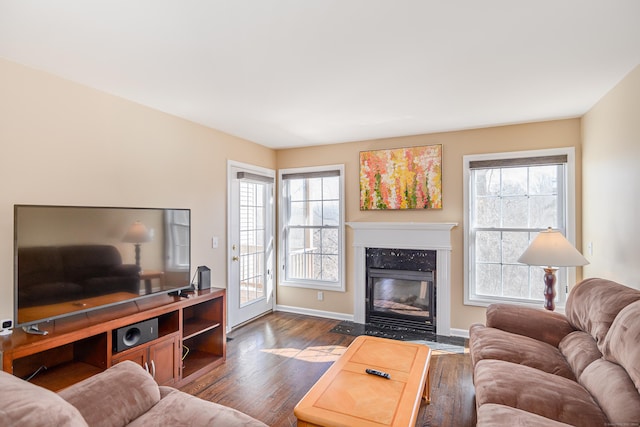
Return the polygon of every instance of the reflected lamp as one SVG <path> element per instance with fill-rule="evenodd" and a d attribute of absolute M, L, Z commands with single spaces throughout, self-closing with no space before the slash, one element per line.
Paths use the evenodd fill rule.
<path fill-rule="evenodd" d="M 123 238 L 123 242 L 129 243 L 133 243 L 135 247 L 135 262 L 138 267 L 140 267 L 140 247 L 142 243 L 148 242 L 152 240 L 152 236 L 151 233 L 143 223 L 139 221 L 135 221 L 129 228 Z"/>

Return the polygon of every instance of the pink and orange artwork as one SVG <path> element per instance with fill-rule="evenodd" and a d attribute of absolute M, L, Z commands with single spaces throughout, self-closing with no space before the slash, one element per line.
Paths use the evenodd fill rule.
<path fill-rule="evenodd" d="M 442 144 L 426 146 L 392 149 L 379 150 L 360 152 L 360 210 L 424 209 L 442 209 Z"/>

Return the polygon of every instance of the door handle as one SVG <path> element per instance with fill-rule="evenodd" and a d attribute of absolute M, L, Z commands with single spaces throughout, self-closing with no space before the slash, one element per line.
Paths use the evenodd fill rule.
<path fill-rule="evenodd" d="M 232 259 L 232 261 L 239 261 L 239 257 L 237 256 L 233 256 Z"/>

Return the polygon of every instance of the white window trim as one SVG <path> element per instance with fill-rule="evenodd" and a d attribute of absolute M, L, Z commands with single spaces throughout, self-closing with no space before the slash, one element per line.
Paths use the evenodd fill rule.
<path fill-rule="evenodd" d="M 345 199 L 344 176 L 344 164 L 337 164 L 331 165 L 284 169 L 278 170 L 278 222 L 279 241 L 278 250 L 278 285 L 285 287 L 293 287 L 332 291 L 346 292 L 345 277 Z M 283 175 L 294 173 L 304 173 L 328 171 L 334 171 L 339 170 L 340 204 L 338 234 L 339 255 L 338 260 L 338 281 L 333 283 L 304 280 L 285 280 L 284 268 L 286 256 L 285 252 L 284 235 L 286 208 L 286 202 L 284 192 Z"/>
<path fill-rule="evenodd" d="M 566 222 L 566 239 L 575 246 L 576 236 L 576 214 L 575 210 L 576 200 L 575 155 L 575 147 L 511 152 L 467 155 L 463 156 L 463 180 L 464 242 L 464 304 L 466 305 L 486 307 L 492 303 L 507 302 L 537 308 L 541 308 L 540 304 L 524 302 L 520 300 L 495 297 L 491 298 L 472 296 L 470 290 L 471 265 L 470 258 L 469 234 L 470 230 L 470 203 L 469 196 L 471 191 L 470 172 L 469 164 L 473 161 L 483 160 L 506 159 L 560 155 L 567 155 L 566 174 L 566 210 L 565 214 Z M 576 268 L 567 268 L 567 285 L 571 286 L 576 281 Z M 562 300 L 556 307 L 556 311 L 562 312 L 565 308 Z M 556 283 L 556 292 L 562 291 L 559 287 L 566 284 Z"/>

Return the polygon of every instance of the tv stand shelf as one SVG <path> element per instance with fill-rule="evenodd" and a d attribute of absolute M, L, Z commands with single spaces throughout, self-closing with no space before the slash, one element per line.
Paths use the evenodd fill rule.
<path fill-rule="evenodd" d="M 214 288 L 191 293 L 186 297 L 162 295 L 40 324 L 40 329 L 47 331 L 47 335 L 32 335 L 18 329 L 1 341 L 2 370 L 54 391 L 60 390 L 98 373 L 123 360 L 134 360 L 154 374 L 157 382 L 162 385 L 181 386 L 208 372 L 226 361 L 225 308 L 225 289 Z M 114 350 L 115 330 L 150 319 L 158 319 L 158 337 L 152 340 L 120 352 Z"/>

